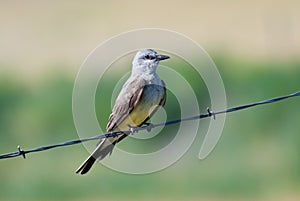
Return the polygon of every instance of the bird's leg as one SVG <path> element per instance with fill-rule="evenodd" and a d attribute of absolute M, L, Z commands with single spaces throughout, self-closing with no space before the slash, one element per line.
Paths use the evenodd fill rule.
<path fill-rule="evenodd" d="M 138 128 L 140 127 L 133 126 L 128 124 L 129 130 L 130 133 L 128 134 L 132 135 L 136 132 L 138 132 Z"/>
<path fill-rule="evenodd" d="M 142 124 L 142 126 L 147 128 L 145 129 L 149 132 L 151 132 L 151 131 L 154 127 L 155 126 L 151 123 L 145 122 Z"/>
<path fill-rule="evenodd" d="M 138 126 L 133 126 L 128 124 L 130 134 L 133 135 L 134 133 L 139 131 L 140 130 L 144 130 L 145 128 L 148 132 L 152 132 L 151 131 L 154 127 L 154 125 L 152 123 L 144 122 L 142 125 L 137 127 Z"/>
<path fill-rule="evenodd" d="M 145 126 L 146 127 L 152 124 L 148 122 L 144 122 L 141 126 Z"/>

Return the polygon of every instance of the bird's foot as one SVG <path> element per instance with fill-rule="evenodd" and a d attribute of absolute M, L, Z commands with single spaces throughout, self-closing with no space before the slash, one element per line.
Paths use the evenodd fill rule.
<path fill-rule="evenodd" d="M 151 131 L 154 127 L 155 126 L 151 123 L 149 123 L 146 128 L 147 131 L 150 132 L 151 132 Z"/>
<path fill-rule="evenodd" d="M 128 125 L 129 129 L 129 135 L 133 135 L 134 133 L 138 132 L 138 129 L 139 127 Z"/>
<path fill-rule="evenodd" d="M 151 132 L 151 131 L 154 127 L 155 126 L 151 123 L 146 123 L 148 122 L 144 123 L 141 125 L 145 128 L 147 128 L 145 129 L 149 132 Z"/>

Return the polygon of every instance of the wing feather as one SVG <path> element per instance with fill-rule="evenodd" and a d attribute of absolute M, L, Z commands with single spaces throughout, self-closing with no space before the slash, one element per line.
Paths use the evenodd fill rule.
<path fill-rule="evenodd" d="M 115 105 L 109 118 L 109 120 L 107 126 L 107 132 L 113 131 L 130 113 L 135 107 L 140 100 L 141 97 L 145 86 L 146 85 L 145 80 L 138 77 L 135 79 L 131 79 L 131 81 L 127 83 L 125 83 L 116 101 Z"/>

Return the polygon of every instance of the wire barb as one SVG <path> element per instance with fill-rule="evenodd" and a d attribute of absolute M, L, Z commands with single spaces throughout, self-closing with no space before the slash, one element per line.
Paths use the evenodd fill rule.
<path fill-rule="evenodd" d="M 20 146 L 19 144 L 17 148 L 18 150 L 18 155 L 22 155 L 25 160 L 26 158 L 25 154 L 24 150 L 22 150 Z"/>
<path fill-rule="evenodd" d="M 18 151 L 5 154 L 0 154 L 0 159 L 13 158 L 18 156 L 22 156 L 25 160 L 26 158 L 25 154 L 29 153 L 38 152 L 44 151 L 50 149 L 77 144 L 93 140 L 97 140 L 105 138 L 117 137 L 122 134 L 126 134 L 128 135 L 132 134 L 141 130 L 146 130 L 149 132 L 156 127 L 166 126 L 186 121 L 197 120 L 210 117 L 213 117 L 213 119 L 216 119 L 216 115 L 233 112 L 253 107 L 255 106 L 267 104 L 287 99 L 293 97 L 300 96 L 300 91 L 287 95 L 277 97 L 261 101 L 249 104 L 242 105 L 230 108 L 225 109 L 220 111 L 214 112 L 207 108 L 207 114 L 198 114 L 200 115 L 185 118 L 168 121 L 162 123 L 154 124 L 149 123 L 144 126 L 138 127 L 130 127 L 130 129 L 125 131 L 117 131 L 104 133 L 104 134 L 88 138 L 72 140 L 52 145 L 48 145 L 39 147 L 29 150 L 22 150 L 20 146 L 18 146 Z"/>
<path fill-rule="evenodd" d="M 209 109 L 211 108 L 207 108 L 207 112 L 210 117 L 212 116 L 215 121 L 216 118 L 216 114 Z"/>

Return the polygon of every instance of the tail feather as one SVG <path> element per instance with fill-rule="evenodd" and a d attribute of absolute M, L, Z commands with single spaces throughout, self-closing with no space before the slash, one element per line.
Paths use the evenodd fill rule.
<path fill-rule="evenodd" d="M 103 139 L 98 145 L 94 151 L 81 165 L 76 171 L 77 175 L 79 173 L 83 175 L 89 171 L 96 160 L 97 159 L 101 160 L 111 153 L 114 147 L 114 142 L 113 144 L 108 140 L 107 139 Z"/>
<path fill-rule="evenodd" d="M 88 172 L 94 163 L 95 163 L 96 160 L 92 155 L 88 157 L 86 161 L 82 162 L 84 163 L 76 170 L 77 175 L 79 173 L 82 175 Z"/>

